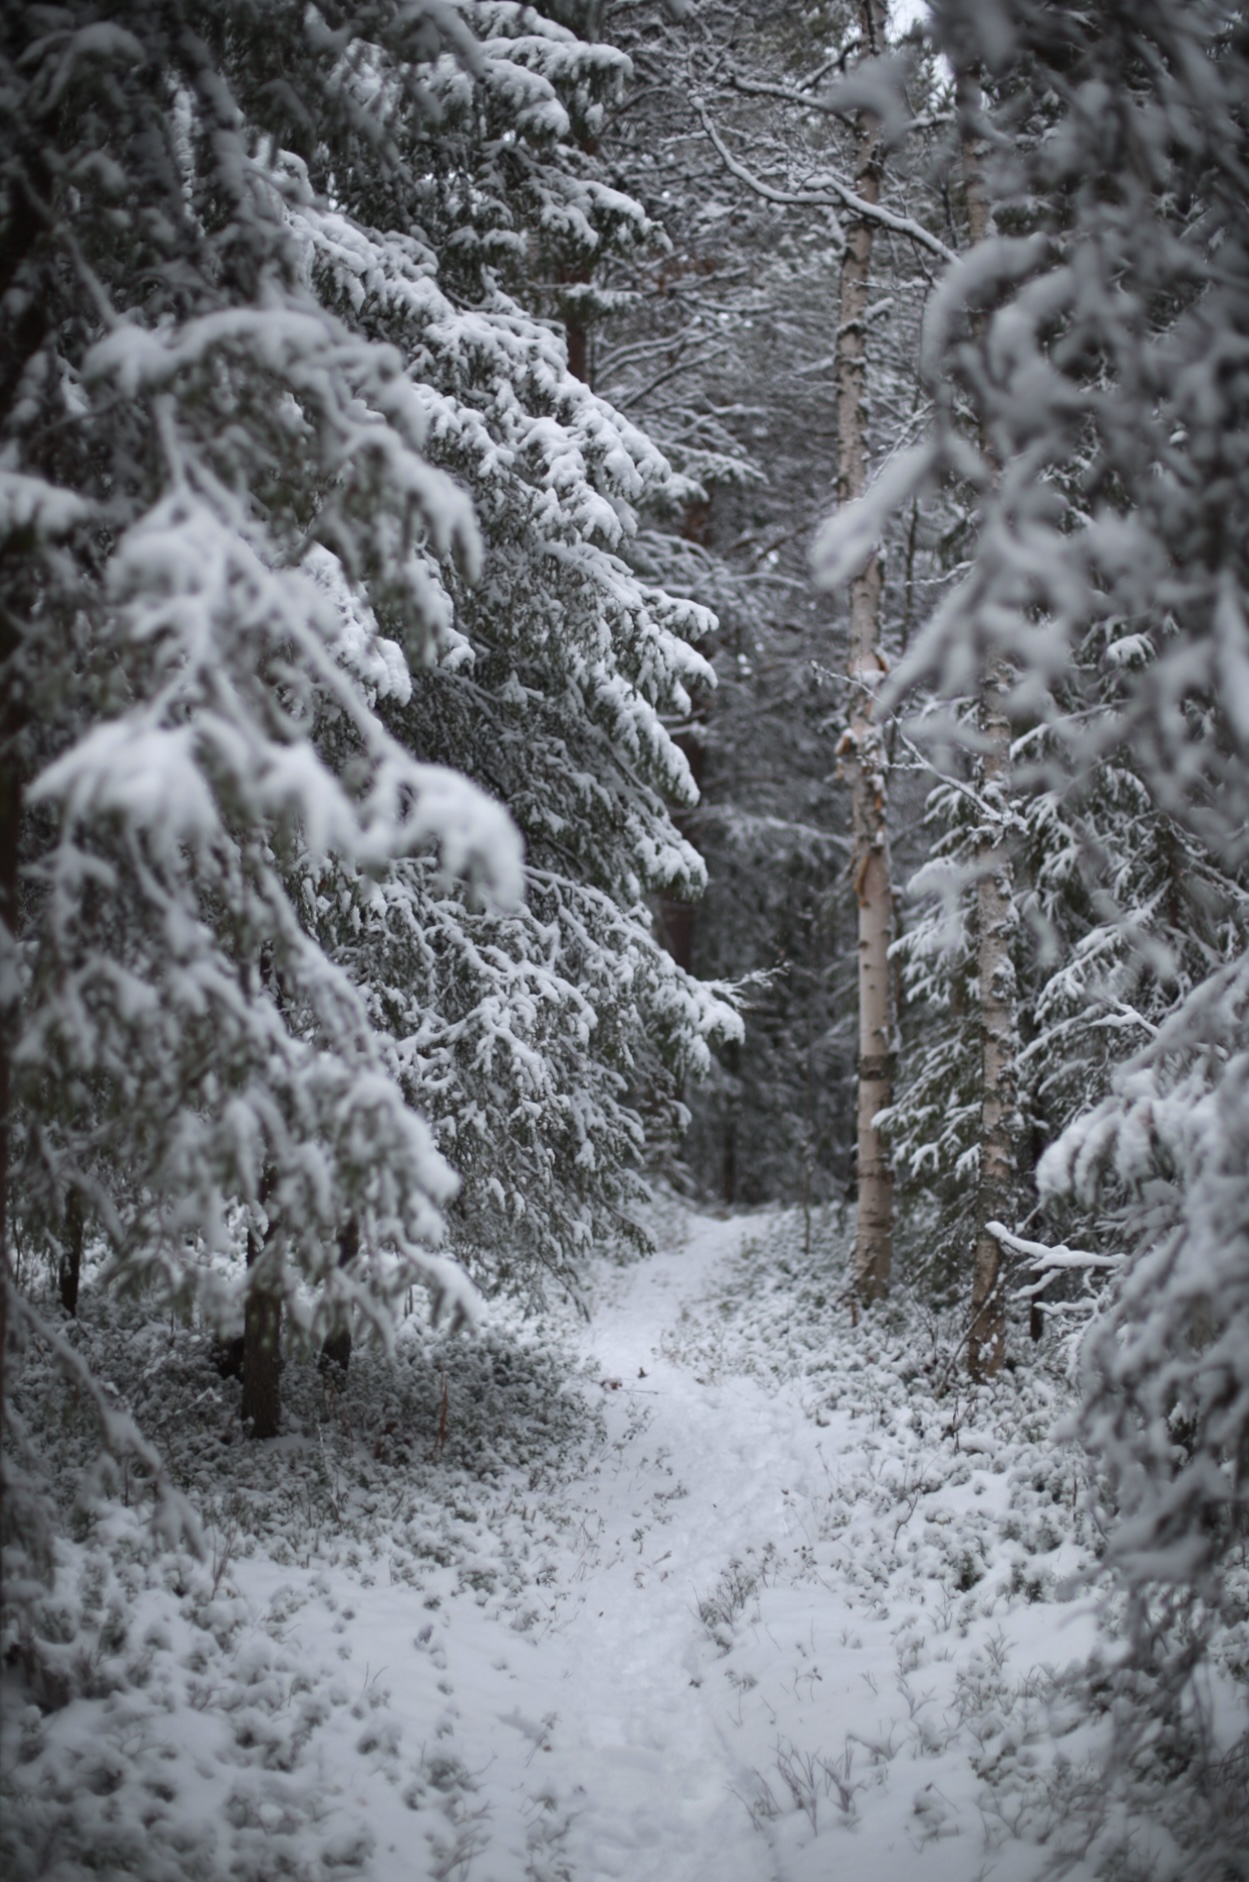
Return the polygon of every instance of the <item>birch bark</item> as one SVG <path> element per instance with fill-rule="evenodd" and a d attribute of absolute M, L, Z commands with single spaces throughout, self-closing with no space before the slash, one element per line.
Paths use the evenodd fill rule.
<path fill-rule="evenodd" d="M 982 1085 L 975 1245 L 973 1253 L 972 1321 L 968 1344 L 968 1370 L 975 1380 L 998 1374 L 1005 1360 L 1006 1338 L 1001 1249 L 988 1224 L 1012 1220 L 1016 1185 L 1015 1142 L 1017 1115 L 1017 990 L 1014 962 L 1017 922 L 1009 828 L 1012 792 L 1011 729 L 1007 706 L 1012 677 L 1008 661 L 986 648 L 980 686 L 979 709 L 980 752 L 976 779 L 982 810 L 976 852 L 977 940 Z M 959 106 L 964 125 L 963 160 L 970 242 L 973 249 L 990 234 L 990 211 L 983 164 L 983 149 L 976 127 L 980 106 L 979 84 L 966 75 L 959 80 Z M 991 458 L 992 446 L 982 429 L 981 450 Z"/>
<path fill-rule="evenodd" d="M 858 906 L 858 992 L 859 998 L 857 1148 L 858 1211 L 853 1273 L 856 1296 L 867 1302 L 888 1292 L 892 1262 L 893 1220 L 892 1172 L 875 1117 L 892 1099 L 894 1027 L 889 959 L 892 902 L 886 822 L 886 755 L 876 714 L 876 694 L 886 666 L 879 646 L 883 569 L 876 552 L 850 586 L 849 722 L 838 749 L 841 774 L 850 785 L 852 801 L 853 878 Z M 843 507 L 864 493 L 868 467 L 867 328 L 874 226 L 867 218 L 849 224 L 841 285 L 841 318 L 838 336 L 838 505 Z M 874 205 L 880 200 L 882 157 L 878 121 L 862 112 L 856 126 L 855 189 L 864 202 Z M 883 47 L 885 10 L 880 0 L 863 0 L 860 10 L 865 46 L 870 53 Z"/>

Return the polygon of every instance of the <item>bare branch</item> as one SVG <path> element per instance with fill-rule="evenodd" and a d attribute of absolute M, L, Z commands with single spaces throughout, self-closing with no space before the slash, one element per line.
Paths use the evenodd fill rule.
<path fill-rule="evenodd" d="M 721 138 L 699 98 L 695 97 L 691 101 L 705 132 L 730 173 L 764 200 L 783 207 L 820 207 L 829 211 L 833 219 L 833 239 L 838 253 L 845 251 L 845 237 L 837 212 L 838 205 L 836 197 L 812 192 L 779 190 L 757 177 L 731 153 Z"/>
<path fill-rule="evenodd" d="M 957 258 L 955 253 L 913 218 L 896 214 L 883 206 L 870 203 L 834 176 L 827 177 L 824 191 L 806 190 L 791 191 L 779 190 L 757 177 L 728 150 L 699 97 L 690 100 L 704 130 L 730 173 L 765 200 L 781 206 L 794 207 L 822 207 L 830 212 L 834 221 L 835 240 L 844 251 L 845 239 L 838 211 L 847 211 L 859 221 L 870 223 L 906 237 L 947 263 L 953 263 Z"/>

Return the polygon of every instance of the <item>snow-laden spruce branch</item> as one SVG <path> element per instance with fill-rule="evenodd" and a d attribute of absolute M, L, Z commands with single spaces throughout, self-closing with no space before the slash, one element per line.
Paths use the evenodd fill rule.
<path fill-rule="evenodd" d="M 982 823 L 1011 829 L 1017 834 L 1022 834 L 1027 826 L 1016 805 L 1010 800 L 991 803 L 970 784 L 943 770 L 924 754 L 921 748 L 899 727 L 897 733 L 899 741 L 914 760 L 917 770 L 930 776 L 941 786 L 961 796 L 974 807 Z"/>
<path fill-rule="evenodd" d="M 817 586 L 826 589 L 841 587 L 855 578 L 878 547 L 890 520 L 927 487 L 937 463 L 937 450 L 931 438 L 895 453 L 863 496 L 845 505 L 822 525 L 812 549 L 813 572 Z"/>

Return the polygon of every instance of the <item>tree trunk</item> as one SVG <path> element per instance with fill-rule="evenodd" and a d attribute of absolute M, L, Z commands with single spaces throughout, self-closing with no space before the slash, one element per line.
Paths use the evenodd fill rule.
<path fill-rule="evenodd" d="M 991 651 L 985 655 L 979 702 L 980 756 L 977 765 L 977 787 L 983 810 L 976 856 L 977 940 L 982 1087 L 971 1329 L 968 1344 L 968 1370 L 975 1380 L 998 1374 L 1006 1356 L 1006 1332 L 1001 1249 L 988 1224 L 1012 1220 L 1016 1186 L 1015 1137 L 1017 1126 L 1017 993 L 1014 958 L 1018 922 L 1009 839 L 1009 822 L 1012 793 L 1011 727 L 1006 707 L 1013 679 L 1009 664 Z M 983 152 L 976 125 L 980 107 L 979 83 L 972 74 L 959 80 L 959 106 L 963 121 L 963 162 L 971 247 L 985 240 L 990 230 L 989 203 L 983 168 Z M 989 456 L 987 439 L 982 435 L 981 450 Z"/>
<path fill-rule="evenodd" d="M 854 1289 L 866 1302 L 887 1294 L 892 1264 L 893 1216 L 892 1171 L 875 1119 L 892 1097 L 894 1022 L 889 957 L 892 905 L 886 821 L 886 755 L 876 715 L 876 692 L 886 667 L 879 646 L 883 569 L 875 553 L 850 586 L 849 723 L 839 745 L 840 768 L 852 794 L 853 877 L 858 907 L 858 983 L 857 1230 L 853 1261 Z M 864 219 L 850 225 L 841 282 L 841 319 L 838 336 L 838 505 L 845 505 L 863 494 L 867 480 L 867 314 L 870 298 L 873 225 Z M 882 165 L 878 123 L 866 112 L 857 119 L 856 188 L 866 202 L 879 202 Z M 864 0 L 860 9 L 867 49 L 876 50 L 883 42 L 884 9 L 879 0 Z"/>
<path fill-rule="evenodd" d="M 1005 706 L 1012 678 L 1004 662 L 991 659 L 982 685 L 980 723 L 987 747 L 978 766 L 978 784 L 986 818 L 977 852 L 977 944 L 982 1066 L 981 1114 L 971 1327 L 967 1363 L 974 1379 L 990 1378 L 1000 1370 L 1005 1358 L 1005 1323 L 1000 1247 L 988 1224 L 1010 1221 L 1014 1212 L 1016 1177 L 1014 1144 L 1017 1106 L 1017 995 L 1014 958 L 1017 924 L 1008 824 L 1011 789 L 1011 729 Z"/>
<path fill-rule="evenodd" d="M 248 1234 L 248 1256 L 249 1282 L 245 1308 L 242 1398 L 241 1411 L 245 1432 L 256 1439 L 266 1439 L 277 1435 L 280 1425 L 280 1353 L 281 1298 L 266 1285 L 267 1275 L 257 1273 L 269 1248 L 272 1228 L 263 1241 L 251 1229 Z"/>
<path fill-rule="evenodd" d="M 352 1333 L 349 1325 L 344 1323 L 329 1334 L 323 1342 L 319 1364 L 323 1372 L 332 1367 L 337 1369 L 344 1375 L 348 1372 L 352 1350 Z M 340 1269 L 348 1267 L 358 1256 L 360 1245 L 360 1232 L 358 1219 L 353 1215 L 348 1218 L 339 1235 L 337 1264 Z"/>
<path fill-rule="evenodd" d="M 678 965 L 688 973 L 693 974 L 696 905 L 691 899 L 661 894 L 657 898 L 660 936 L 668 952 Z M 705 769 L 706 745 L 700 726 L 674 734 L 674 742 L 687 758 L 694 783 L 701 793 Z M 690 835 L 691 817 L 679 811 L 674 814 L 675 827 L 683 835 Z M 696 717 L 704 723 L 710 714 L 701 701 Z"/>
<path fill-rule="evenodd" d="M 24 713 L 16 671 L 20 638 L 7 613 L 0 608 L 0 1441 L 7 1425 L 7 1377 L 9 1290 L 15 1284 L 11 1251 L 12 1089 L 12 1057 L 19 1010 L 19 840 L 23 801 L 23 782 L 18 742 Z M 5 1469 L 0 1455 L 0 1536 L 5 1532 Z"/>
<path fill-rule="evenodd" d="M 63 1309 L 71 1317 L 77 1316 L 82 1257 L 85 1237 L 85 1218 L 81 1195 L 77 1189 L 71 1189 L 66 1201 L 64 1235 L 58 1273 L 59 1294 Z"/>
<path fill-rule="evenodd" d="M 735 1040 L 725 1045 L 721 1055 L 726 1078 L 728 1094 L 725 1113 L 721 1183 L 722 1197 L 725 1204 L 731 1206 L 737 1201 L 738 1175 L 738 1118 L 740 1103 L 740 1075 L 741 1047 Z"/>
<path fill-rule="evenodd" d="M 565 303 L 564 318 L 569 372 L 585 385 L 592 386 L 589 330 L 579 298 L 574 295 Z M 576 260 L 571 266 L 565 265 L 557 268 L 557 278 L 561 284 L 573 287 L 587 286 L 592 279 L 594 259 L 591 254 Z M 598 149 L 597 139 L 583 136 L 577 140 L 585 156 L 594 157 Z M 589 8 L 590 15 L 601 15 L 601 4 Z M 583 36 L 592 37 L 597 36 L 586 32 Z"/>
<path fill-rule="evenodd" d="M 586 323 L 577 313 L 567 310 L 564 321 L 569 372 L 586 385 L 590 384 L 589 365 L 589 335 Z M 583 285 L 589 281 L 589 267 L 582 267 L 563 278 L 571 285 Z"/>

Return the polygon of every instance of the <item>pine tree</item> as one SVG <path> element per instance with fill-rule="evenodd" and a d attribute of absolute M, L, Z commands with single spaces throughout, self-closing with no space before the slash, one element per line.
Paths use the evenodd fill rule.
<path fill-rule="evenodd" d="M 631 1223 L 642 1140 L 671 1128 L 679 1085 L 707 1063 L 706 1037 L 733 1028 L 729 1014 L 669 958 L 654 931 L 647 899 L 697 895 L 704 865 L 670 820 L 664 801 L 690 805 L 696 795 L 685 756 L 663 721 L 689 717 L 689 688 L 712 683 L 706 663 L 685 644 L 711 630 L 706 610 L 674 598 L 639 570 L 639 518 L 678 507 L 696 487 L 673 471 L 645 437 L 574 374 L 559 336 L 524 310 L 535 253 L 548 292 L 547 232 L 564 229 L 575 197 L 577 229 L 591 251 L 646 239 L 643 215 L 597 177 L 591 157 L 603 111 L 619 93 L 620 54 L 585 47 L 555 25 L 537 43 L 527 16 L 515 14 L 531 84 L 543 76 L 564 117 L 560 140 L 531 149 L 517 185 L 490 139 L 466 146 L 463 161 L 475 163 L 473 227 L 531 231 L 531 242 L 489 266 L 465 264 L 467 229 L 457 228 L 451 297 L 432 318 L 424 307 L 410 334 L 422 374 L 456 411 L 428 447 L 471 491 L 486 542 L 483 578 L 454 594 L 457 654 L 421 684 L 395 720 L 410 745 L 464 769 L 509 806 L 527 841 L 527 912 L 504 923 L 431 908 L 408 927 L 404 973 L 386 978 L 404 989 L 424 1064 L 415 1081 L 464 1182 L 451 1219 L 452 1240 L 482 1278 L 503 1270 L 537 1288 L 545 1272 L 574 1285 L 579 1252 Z M 507 1133 L 496 1123 L 506 1094 Z"/>
<path fill-rule="evenodd" d="M 36 1245 L 64 1224 L 69 1197 L 106 1235 L 117 1271 L 182 1295 L 195 1284 L 195 1248 L 227 1247 L 236 1232 L 254 1249 L 247 1298 L 267 1304 L 270 1346 L 279 1303 L 326 1276 L 325 1249 L 349 1208 L 368 1218 L 368 1256 L 351 1280 L 361 1308 L 378 1316 L 415 1275 L 462 1301 L 465 1287 L 435 1245 L 453 1178 L 387 1072 L 358 987 L 310 935 L 301 910 L 312 880 L 353 884 L 425 842 L 505 895 L 519 892 L 519 854 L 501 810 L 458 780 L 417 762 L 382 726 L 340 645 L 340 621 L 315 581 L 316 552 L 368 590 L 376 615 L 402 621 L 412 658 L 424 658 L 439 629 L 417 545 L 450 561 L 479 553 L 468 502 L 422 455 L 426 416 L 395 351 L 331 314 L 308 285 L 298 214 L 311 195 L 304 164 L 255 141 L 282 128 L 301 95 L 345 175 L 369 124 L 341 71 L 340 50 L 289 12 L 290 86 L 243 111 L 258 82 L 256 23 L 248 10 L 212 14 L 206 36 L 187 31 L 179 9 L 155 5 L 105 24 L 89 9 L 26 12 L 5 22 L 8 379 L 3 412 L 9 583 L 3 767 L 17 845 L 5 1059 L 8 1070 L 6 1205 L 11 1241 Z M 434 55 L 444 32 L 427 21 L 418 43 Z"/>

